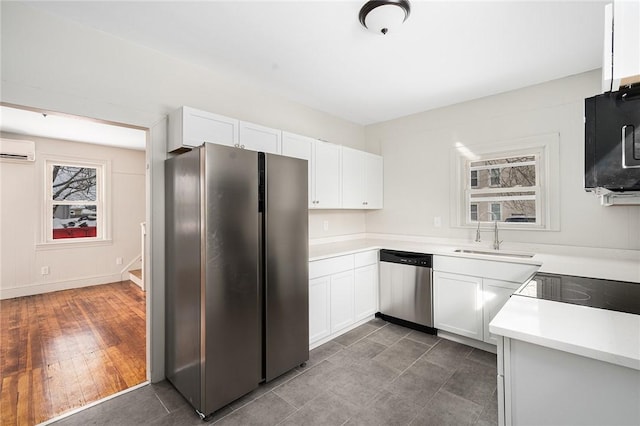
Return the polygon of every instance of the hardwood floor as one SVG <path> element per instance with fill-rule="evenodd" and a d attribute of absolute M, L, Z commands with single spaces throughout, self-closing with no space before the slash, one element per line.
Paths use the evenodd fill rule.
<path fill-rule="evenodd" d="M 129 281 L 4 300 L 0 301 L 0 417 L 2 425 L 33 425 L 140 383 L 146 379 L 146 350 L 145 293 L 137 286 Z"/>

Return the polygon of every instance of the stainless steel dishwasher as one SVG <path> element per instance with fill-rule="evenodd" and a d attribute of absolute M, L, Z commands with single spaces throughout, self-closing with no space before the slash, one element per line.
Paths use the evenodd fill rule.
<path fill-rule="evenodd" d="M 409 323 L 404 325 L 410 325 L 415 324 L 432 329 L 434 324 L 433 319 L 432 265 L 432 254 L 427 254 L 387 250 L 380 250 L 380 313 L 382 318 L 392 320 L 397 319 Z"/>

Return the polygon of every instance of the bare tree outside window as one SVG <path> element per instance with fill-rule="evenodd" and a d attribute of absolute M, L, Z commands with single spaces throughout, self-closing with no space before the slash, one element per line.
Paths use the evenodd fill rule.
<path fill-rule="evenodd" d="M 97 187 L 97 169 L 92 167 L 85 167 L 66 165 L 53 165 L 51 179 L 52 185 L 51 189 L 52 223 L 53 239 L 70 238 L 84 238 L 97 236 L 97 205 L 98 198 Z"/>
<path fill-rule="evenodd" d="M 535 165 L 527 165 L 529 166 L 509 167 L 502 167 L 498 176 L 498 186 L 502 188 L 527 187 L 536 187 L 536 182 Z M 502 202 L 503 208 L 510 212 L 511 216 L 518 215 L 524 217 L 531 217 L 535 218 L 535 204 L 528 200 L 511 200 Z M 498 161 L 503 161 L 509 164 L 515 164 L 534 161 L 535 157 L 528 157 L 515 157 L 502 160 L 488 160 L 486 164 L 502 164 Z"/>
<path fill-rule="evenodd" d="M 536 222 L 536 202 L 537 196 L 536 155 L 526 155 L 503 158 L 495 158 L 468 162 L 468 176 L 478 184 L 469 189 L 470 205 L 478 205 L 469 212 L 469 218 L 473 221 L 475 216 L 479 218 L 485 212 L 484 216 L 505 222 Z"/>

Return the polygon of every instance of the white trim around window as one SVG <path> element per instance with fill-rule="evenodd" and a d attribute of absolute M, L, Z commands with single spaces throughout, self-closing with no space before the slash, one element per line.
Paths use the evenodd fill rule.
<path fill-rule="evenodd" d="M 47 249 L 81 247 L 111 244 L 111 163 L 107 160 L 88 159 L 48 155 L 43 155 L 41 165 L 42 175 L 40 216 L 41 220 L 40 233 L 36 249 Z M 72 200 L 62 199 L 55 199 L 53 192 L 53 171 L 56 166 L 87 169 L 95 169 L 95 194 L 89 197 L 78 197 Z M 91 228 L 95 222 L 95 236 L 66 238 L 55 238 L 52 214 L 54 206 L 61 207 L 80 217 L 86 214 L 85 220 L 89 223 Z"/>
<path fill-rule="evenodd" d="M 527 222 L 501 222 L 500 227 L 506 229 L 559 231 L 559 184 L 560 180 L 559 159 L 559 134 L 555 133 L 487 144 L 467 145 L 461 142 L 456 142 L 451 156 L 452 160 L 451 193 L 456 195 L 451 196 L 451 222 L 454 226 L 466 228 L 476 227 L 478 222 L 491 222 L 493 216 L 490 212 L 491 204 L 508 201 L 535 202 L 535 223 Z M 496 182 L 490 177 L 493 170 L 501 170 L 521 166 L 535 167 L 536 183 L 530 186 L 507 186 L 503 188 L 494 186 Z M 481 164 L 487 160 L 501 160 L 515 157 L 532 157 L 532 160 L 524 160 L 517 163 L 507 163 Z M 476 205 L 478 219 L 472 219 L 471 205 Z M 477 186 L 472 186 L 470 177 L 475 172 Z M 504 211 L 501 206 L 501 220 L 505 220 L 504 215 L 510 215 L 508 210 Z"/>

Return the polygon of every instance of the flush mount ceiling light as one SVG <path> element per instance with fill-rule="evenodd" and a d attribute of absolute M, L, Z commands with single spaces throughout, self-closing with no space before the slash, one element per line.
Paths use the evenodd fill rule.
<path fill-rule="evenodd" d="M 364 4 L 359 13 L 359 19 L 361 24 L 369 30 L 382 35 L 386 35 L 390 29 L 403 23 L 408 17 L 410 13 L 410 5 L 408 0 L 371 0 Z"/>

